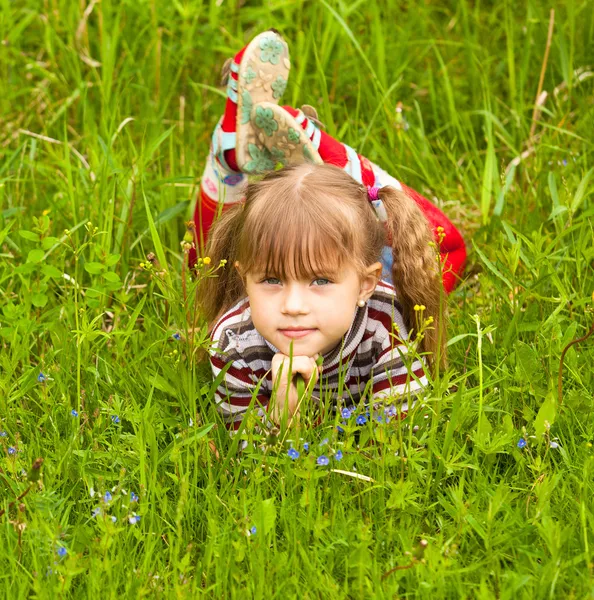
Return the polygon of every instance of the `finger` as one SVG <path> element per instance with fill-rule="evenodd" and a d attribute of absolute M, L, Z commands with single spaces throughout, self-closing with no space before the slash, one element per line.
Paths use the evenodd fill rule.
<path fill-rule="evenodd" d="M 272 365 L 277 367 L 285 361 L 288 357 L 285 355 L 281 353 L 276 353 L 273 357 L 271 363 Z"/>
<path fill-rule="evenodd" d="M 308 357 L 301 356 L 297 357 L 294 357 L 292 367 L 293 373 L 300 373 L 305 377 L 309 377 L 316 366 L 314 361 Z"/>
<path fill-rule="evenodd" d="M 297 357 L 300 359 L 295 361 L 293 368 L 293 373 L 298 373 L 302 375 L 306 383 L 313 379 L 313 386 L 317 382 L 319 374 L 318 367 L 313 358 L 305 357 Z"/>

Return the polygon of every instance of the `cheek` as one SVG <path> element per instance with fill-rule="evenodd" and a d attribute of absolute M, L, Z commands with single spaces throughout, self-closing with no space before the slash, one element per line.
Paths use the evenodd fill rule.
<path fill-rule="evenodd" d="M 250 301 L 251 315 L 253 323 L 257 330 L 261 332 L 265 330 L 270 321 L 270 317 L 272 313 L 271 309 L 270 302 L 262 299 L 261 295 L 257 294 L 251 294 L 247 293 Z"/>
<path fill-rule="evenodd" d="M 352 307 L 347 300 L 344 300 L 335 302 L 328 306 L 325 312 L 324 319 L 327 328 L 334 331 L 338 331 L 344 333 L 351 325 L 356 312 L 356 307 L 354 303 Z"/>

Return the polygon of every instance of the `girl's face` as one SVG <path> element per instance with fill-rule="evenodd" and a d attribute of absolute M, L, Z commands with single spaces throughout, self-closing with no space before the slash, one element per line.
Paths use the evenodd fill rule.
<path fill-rule="evenodd" d="M 381 262 L 369 266 L 362 278 L 353 267 L 346 267 L 334 277 L 322 275 L 310 280 L 267 278 L 261 273 L 246 273 L 245 281 L 254 326 L 263 337 L 285 355 L 289 355 L 292 342 L 294 356 L 313 356 L 318 353 L 325 354 L 337 346 L 350 327 L 354 318 L 358 301 L 366 301 L 372 295 L 381 274 Z"/>

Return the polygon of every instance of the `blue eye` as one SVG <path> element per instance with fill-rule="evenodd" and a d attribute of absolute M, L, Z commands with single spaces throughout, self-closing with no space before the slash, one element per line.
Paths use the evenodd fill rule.
<path fill-rule="evenodd" d="M 273 277 L 269 277 L 262 280 L 262 283 L 265 283 L 271 285 L 278 285 L 281 283 L 280 279 Z"/>
<path fill-rule="evenodd" d="M 332 282 L 328 279 L 324 278 L 318 278 L 313 281 L 314 285 L 321 286 L 327 285 L 331 283 Z M 323 283 L 318 283 L 321 282 Z"/>

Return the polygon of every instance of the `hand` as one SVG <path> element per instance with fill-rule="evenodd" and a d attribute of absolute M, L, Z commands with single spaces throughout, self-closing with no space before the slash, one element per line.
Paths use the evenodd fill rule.
<path fill-rule="evenodd" d="M 289 424 L 293 416 L 299 414 L 299 404 L 300 400 L 294 379 L 297 374 L 301 375 L 306 383 L 312 387 L 316 384 L 322 367 L 317 365 L 316 361 L 319 355 L 317 353 L 314 357 L 302 356 L 293 356 L 291 367 L 291 380 L 289 380 L 289 370 L 290 358 L 282 353 L 278 353 L 273 357 L 271 366 L 273 390 L 270 417 L 278 424 L 286 410 Z"/>

